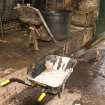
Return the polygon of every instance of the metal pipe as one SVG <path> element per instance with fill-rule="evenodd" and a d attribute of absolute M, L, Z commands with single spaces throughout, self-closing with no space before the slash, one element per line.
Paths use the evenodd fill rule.
<path fill-rule="evenodd" d="M 54 36 L 50 30 L 43 17 L 43 16 L 39 10 L 39 9 L 34 8 L 34 9 L 39 15 L 44 25 L 48 32 L 50 36 L 56 44 L 56 42 L 57 42 L 55 38 L 54 37 Z M 30 8 L 31 8 L 31 7 L 30 6 Z"/>

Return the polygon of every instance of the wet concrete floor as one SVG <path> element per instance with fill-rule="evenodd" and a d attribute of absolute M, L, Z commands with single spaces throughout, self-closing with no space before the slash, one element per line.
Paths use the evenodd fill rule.
<path fill-rule="evenodd" d="M 40 89 L 38 88 L 29 88 L 25 90 L 20 94 L 16 96 L 15 101 L 12 101 L 10 105 L 105 105 L 105 78 L 102 77 L 90 71 L 91 70 L 90 67 L 92 65 L 85 63 L 82 62 L 77 65 L 73 73 L 67 82 L 66 88 L 65 89 L 63 93 L 62 92 L 62 96 L 60 99 L 57 95 L 55 96 L 48 95 L 44 100 L 42 103 L 37 103 L 37 98 L 40 94 Z"/>
<path fill-rule="evenodd" d="M 79 100 L 82 103 L 79 105 L 105 105 L 105 78 L 97 74 L 94 75 L 94 72 L 92 72 L 91 65 L 91 64 L 80 62 L 76 67 L 73 73 L 67 82 L 67 85 L 65 90 L 63 93 L 61 98 L 59 100 L 58 96 L 54 96 L 48 95 L 42 103 L 37 103 L 36 99 L 40 94 L 40 89 L 38 88 L 28 88 L 14 98 L 14 96 L 8 105 L 47 105 L 74 105 L 72 104 Z M 29 63 L 33 63 L 35 60 L 37 61 L 38 59 L 35 59 L 35 56 L 40 56 L 40 54 L 36 52 L 35 53 L 31 52 L 26 46 L 27 42 L 26 40 L 25 43 L 23 43 L 25 38 L 27 37 L 20 35 L 21 37 L 23 37 L 18 39 L 17 34 L 12 40 L 6 41 L 10 43 L 0 43 L 0 50 L 1 48 L 0 55 L 0 66 L 8 68 L 9 67 L 13 67 L 14 69 L 18 69 L 29 64 Z M 46 52 L 46 49 L 42 48 L 45 46 L 47 46 L 47 51 L 48 50 L 54 47 L 48 47 L 49 43 L 44 44 L 46 45 L 40 46 L 40 47 L 43 51 Z M 12 36 L 8 37 L 11 39 Z M 18 43 L 16 42 L 17 40 L 18 42 Z M 19 37 L 19 33 L 18 35 Z M 15 49 L 14 47 L 15 45 Z"/>

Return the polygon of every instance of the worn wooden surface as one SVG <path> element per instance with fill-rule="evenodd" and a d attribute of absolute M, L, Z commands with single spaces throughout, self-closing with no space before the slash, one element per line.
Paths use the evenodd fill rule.
<path fill-rule="evenodd" d="M 93 27 L 89 27 L 87 28 L 75 26 L 71 25 L 71 30 L 72 34 L 70 39 L 71 39 L 70 43 L 71 41 L 70 48 L 72 53 L 73 49 L 74 51 L 79 49 L 84 46 L 89 42 L 91 42 L 94 34 L 94 28 Z"/>
<path fill-rule="evenodd" d="M 71 20 L 71 24 L 78 26 L 80 26 L 87 27 L 96 25 L 97 16 L 96 11 L 91 11 L 93 12 L 85 13 L 73 13 Z"/>
<path fill-rule="evenodd" d="M 100 8 L 100 0 L 72 0 L 72 7 L 74 10 L 75 11 L 81 12 L 84 13 L 88 13 L 95 10 Z"/>

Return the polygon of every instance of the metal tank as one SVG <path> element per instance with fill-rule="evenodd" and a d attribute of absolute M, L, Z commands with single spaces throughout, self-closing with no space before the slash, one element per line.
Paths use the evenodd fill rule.
<path fill-rule="evenodd" d="M 35 0 L 35 5 L 36 5 L 35 7 L 40 9 L 40 10 L 42 13 L 50 29 L 55 37 L 55 39 L 61 41 L 59 40 L 63 40 L 67 39 L 70 34 L 70 28 L 71 12 L 68 10 L 66 10 L 65 4 L 67 4 L 67 1 L 72 1 L 70 0 Z"/>
<path fill-rule="evenodd" d="M 70 22 L 71 18 L 70 20 L 71 14 L 71 12 L 67 11 L 43 11 L 44 17 L 48 25 L 56 40 L 61 41 L 59 40 L 64 40 L 68 38 L 70 34 Z"/>

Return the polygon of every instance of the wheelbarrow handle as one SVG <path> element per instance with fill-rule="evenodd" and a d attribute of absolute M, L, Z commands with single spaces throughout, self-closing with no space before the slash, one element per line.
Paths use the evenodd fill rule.
<path fill-rule="evenodd" d="M 46 92 L 42 92 L 38 98 L 37 100 L 38 102 L 42 102 L 47 95 L 47 93 Z"/>
<path fill-rule="evenodd" d="M 4 87 L 10 84 L 15 82 L 20 83 L 24 85 L 31 86 L 33 86 L 31 83 L 23 81 L 23 80 L 16 78 L 9 78 L 11 79 L 7 79 L 3 81 L 0 83 L 0 87 Z"/>
<path fill-rule="evenodd" d="M 0 83 L 0 87 L 2 87 L 6 86 L 12 82 L 8 79 L 6 80 L 5 80 Z"/>

